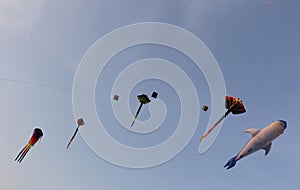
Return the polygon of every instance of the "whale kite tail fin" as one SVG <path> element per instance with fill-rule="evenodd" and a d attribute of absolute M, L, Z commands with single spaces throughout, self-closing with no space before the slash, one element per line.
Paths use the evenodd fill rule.
<path fill-rule="evenodd" d="M 229 169 L 235 166 L 235 165 L 237 161 L 236 157 L 237 159 L 237 156 L 236 156 L 232 158 L 226 163 L 226 166 L 225 164 L 224 168 Z"/>

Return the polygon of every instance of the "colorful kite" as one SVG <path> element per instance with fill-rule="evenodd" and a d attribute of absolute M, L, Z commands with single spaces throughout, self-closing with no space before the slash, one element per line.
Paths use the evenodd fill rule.
<path fill-rule="evenodd" d="M 141 94 L 143 95 L 139 95 L 137 96 L 139 103 L 140 101 L 140 105 L 137 112 L 131 125 L 132 128 L 134 124 L 139 113 L 141 109 L 144 104 L 147 104 L 151 101 L 146 94 Z"/>
<path fill-rule="evenodd" d="M 26 155 L 30 149 L 30 148 L 34 146 L 37 141 L 43 136 L 43 133 L 41 129 L 37 128 L 35 128 L 33 132 L 33 134 L 29 141 L 27 145 L 23 146 L 25 147 L 23 148 L 15 159 L 15 161 L 19 162 L 20 164 L 21 162 Z"/>
<path fill-rule="evenodd" d="M 75 131 L 75 132 L 70 140 L 67 145 L 67 149 L 68 149 L 71 143 L 75 137 L 78 131 L 79 127 L 84 125 L 85 123 L 83 119 L 84 118 L 80 118 L 78 119 L 77 120 L 77 127 Z"/>
<path fill-rule="evenodd" d="M 229 96 L 226 96 L 225 102 L 225 106 L 227 110 L 225 114 L 207 131 L 200 139 L 200 141 L 201 141 L 209 135 L 217 126 L 222 120 L 226 118 L 228 114 L 232 112 L 234 114 L 240 114 L 246 112 L 245 108 L 242 102 L 243 101 L 238 98 Z"/>

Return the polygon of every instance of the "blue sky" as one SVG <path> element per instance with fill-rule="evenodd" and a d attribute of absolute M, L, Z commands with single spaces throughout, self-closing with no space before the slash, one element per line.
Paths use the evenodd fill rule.
<path fill-rule="evenodd" d="M 270 7 L 266 8 L 264 0 L 241 1 L 234 0 L 146 1 L 62 1 L 32 0 L 25 3 L 20 0 L 11 1 L 0 0 L 0 50 L 1 68 L 0 72 L 2 131 L 0 135 L 3 150 L 0 158 L 1 176 L 0 189 L 19 189 L 28 190 L 36 188 L 49 189 L 154 189 L 193 189 L 197 188 L 216 189 L 242 189 L 295 189 L 299 184 L 300 167 L 299 138 L 299 90 L 300 34 L 299 10 L 300 0 L 274 0 Z M 240 97 L 246 105 L 247 113 L 239 116 L 228 116 L 217 139 L 211 148 L 203 154 L 198 154 L 199 138 L 205 131 L 210 112 L 201 112 L 198 127 L 191 141 L 181 153 L 166 163 L 155 167 L 144 169 L 130 169 L 113 165 L 102 159 L 91 150 L 79 134 L 68 151 L 65 147 L 75 129 L 76 123 L 73 115 L 72 98 L 72 86 L 76 70 L 84 54 L 93 43 L 106 34 L 120 27 L 138 22 L 163 22 L 181 27 L 193 33 L 206 44 L 216 59 L 222 71 L 226 85 L 227 94 Z M 180 111 L 179 98 L 171 87 L 164 83 L 155 80 L 145 81 L 134 88 L 130 100 L 130 109 L 133 113 L 138 105 L 134 95 L 141 92 L 151 93 L 153 87 L 158 89 L 160 98 L 164 101 L 170 110 L 161 129 L 149 135 L 135 134 L 118 127 L 112 112 L 109 108 L 110 102 L 109 90 L 112 84 L 112 76 L 121 71 L 117 63 L 123 67 L 138 59 L 157 57 L 173 61 L 187 73 L 195 84 L 199 97 L 199 104 L 210 104 L 209 89 L 201 72 L 195 69 L 188 59 L 170 49 L 150 45 L 128 49 L 113 59 L 97 83 L 96 94 L 97 112 L 106 124 L 117 127 L 107 129 L 113 137 L 124 143 L 134 146 L 148 146 L 162 141 L 172 133 Z M 222 167 L 230 158 L 237 154 L 250 137 L 242 132 L 251 127 L 262 128 L 277 119 L 287 120 L 288 124 L 287 131 L 274 142 L 270 154 L 265 157 L 262 150 L 238 162 L 235 167 L 227 171 Z M 32 148 L 21 164 L 14 163 L 14 158 L 27 141 L 35 127 L 41 127 L 45 133 L 42 141 Z M 60 88 L 25 84 L 3 80 L 8 79 L 56 86 Z M 141 114 L 141 120 L 150 116 L 146 105 Z"/>

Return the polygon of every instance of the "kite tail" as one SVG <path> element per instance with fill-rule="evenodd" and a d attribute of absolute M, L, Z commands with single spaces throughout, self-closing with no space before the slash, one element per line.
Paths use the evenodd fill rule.
<path fill-rule="evenodd" d="M 131 125 L 132 128 L 133 126 L 140 111 L 143 105 L 142 101 L 135 116 L 133 121 Z"/>
<path fill-rule="evenodd" d="M 28 145 L 24 146 L 23 148 L 19 153 L 15 159 L 15 161 L 18 159 L 27 146 Z"/>
<path fill-rule="evenodd" d="M 236 156 L 232 158 L 226 163 L 226 166 L 225 164 L 224 168 L 229 169 L 235 166 L 236 162 L 237 162 L 236 158 L 238 157 Z"/>
<path fill-rule="evenodd" d="M 18 161 L 20 164 L 30 149 L 31 147 L 31 145 L 28 145 L 22 154 Z"/>
<path fill-rule="evenodd" d="M 68 149 L 71 143 L 75 137 L 78 131 L 79 126 L 78 126 L 75 131 L 75 132 L 70 140 L 67 145 L 67 149 Z"/>
<path fill-rule="evenodd" d="M 200 141 L 201 141 L 209 135 L 217 126 L 228 114 L 227 115 L 225 114 L 210 128 L 200 139 Z"/>
<path fill-rule="evenodd" d="M 131 125 L 132 128 L 136 120 L 136 117 L 134 117 L 134 119 Z"/>
<path fill-rule="evenodd" d="M 201 135 L 200 141 L 201 141 L 209 135 L 213 129 L 215 129 L 217 125 L 213 125 L 202 137 Z"/>
<path fill-rule="evenodd" d="M 30 144 L 26 144 L 28 145 L 24 145 L 26 146 L 23 148 L 15 159 L 15 161 L 19 162 L 20 164 L 24 158 L 32 146 Z"/>

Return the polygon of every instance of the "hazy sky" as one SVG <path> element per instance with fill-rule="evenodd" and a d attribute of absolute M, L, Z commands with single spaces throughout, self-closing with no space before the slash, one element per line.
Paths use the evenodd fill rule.
<path fill-rule="evenodd" d="M 3 149 L 0 159 L 0 189 L 26 190 L 39 189 L 47 190 L 118 189 L 229 189 L 235 190 L 244 189 L 296 189 L 299 185 L 300 167 L 299 134 L 300 60 L 300 20 L 300 0 L 273 0 L 269 7 L 265 7 L 267 0 L 198 0 L 132 1 L 110 0 L 96 1 L 70 0 L 60 1 L 38 0 L 0 0 L 0 57 L 1 117 L 2 121 L 0 137 Z M 240 97 L 246 105 L 247 113 L 239 116 L 230 116 L 224 121 L 221 132 L 212 147 L 203 154 L 198 154 L 199 138 L 205 131 L 211 111 L 201 112 L 197 129 L 190 142 L 182 152 L 165 164 L 145 169 L 133 169 L 116 166 L 102 159 L 89 148 L 82 137 L 78 134 L 70 148 L 66 151 L 66 145 L 76 126 L 72 104 L 72 86 L 76 71 L 82 58 L 91 45 L 106 34 L 120 27 L 139 22 L 162 22 L 178 26 L 194 34 L 205 43 L 216 59 L 223 73 L 227 94 Z M 180 100 L 175 90 L 166 83 L 156 80 L 143 81 L 133 88 L 129 102 L 130 109 L 133 114 L 139 105 L 135 97 L 138 93 L 144 92 L 150 95 L 155 88 L 159 93 L 159 98 L 164 101 L 168 109 L 166 119 L 159 130 L 149 134 L 137 134 L 123 129 L 116 120 L 111 108 L 111 90 L 115 77 L 130 64 L 141 59 L 156 57 L 173 62 L 186 72 L 193 82 L 199 96 L 199 106 L 211 104 L 209 89 L 202 72 L 195 67 L 191 61 L 175 50 L 155 45 L 142 45 L 130 48 L 114 57 L 104 70 L 97 83 L 95 101 L 98 115 L 105 125 L 108 132 L 121 143 L 136 147 L 149 147 L 162 142 L 174 132 L 180 112 Z M 223 167 L 226 162 L 238 153 L 250 137 L 242 132 L 249 128 L 262 128 L 279 119 L 287 120 L 288 124 L 287 131 L 273 143 L 271 152 L 265 158 L 263 150 L 239 161 L 235 167 L 227 171 Z M 29 139 L 35 127 L 41 127 L 45 133 L 42 141 L 33 147 L 21 164 L 14 162 L 14 158 Z M 139 119 L 144 120 L 149 117 L 148 106 L 144 106 Z M 36 83 L 41 85 L 31 85 L 26 83 Z"/>

